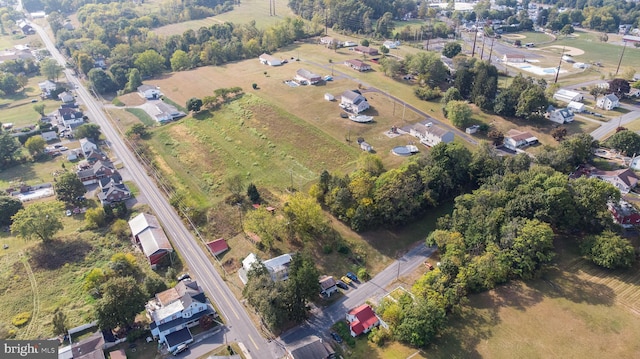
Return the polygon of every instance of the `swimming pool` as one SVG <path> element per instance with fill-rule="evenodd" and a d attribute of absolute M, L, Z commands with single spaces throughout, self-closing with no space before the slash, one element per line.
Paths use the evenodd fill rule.
<path fill-rule="evenodd" d="M 556 73 L 556 69 L 554 68 L 547 68 L 543 69 L 543 72 L 547 74 L 554 74 Z"/>

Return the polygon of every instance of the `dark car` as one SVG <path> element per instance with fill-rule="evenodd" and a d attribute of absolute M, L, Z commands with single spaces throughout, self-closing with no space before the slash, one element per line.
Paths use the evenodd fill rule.
<path fill-rule="evenodd" d="M 358 282 L 358 278 L 355 274 L 351 272 L 347 272 L 346 275 L 347 277 L 353 281 Z"/>
<path fill-rule="evenodd" d="M 342 339 L 337 333 L 333 332 L 331 332 L 331 335 L 334 340 L 338 343 L 342 343 Z"/>
<path fill-rule="evenodd" d="M 191 279 L 190 275 L 187 273 L 185 273 L 177 277 L 177 280 L 180 281 L 187 279 Z"/>
<path fill-rule="evenodd" d="M 349 288 L 349 286 L 347 284 L 340 280 L 339 279 L 336 283 L 336 286 L 344 290 L 348 290 Z"/>

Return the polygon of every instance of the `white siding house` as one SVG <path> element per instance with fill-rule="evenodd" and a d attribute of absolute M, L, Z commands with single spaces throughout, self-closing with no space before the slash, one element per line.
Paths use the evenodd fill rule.
<path fill-rule="evenodd" d="M 420 123 L 413 125 L 409 133 L 420 140 L 420 142 L 428 146 L 432 147 L 440 143 L 451 143 L 454 139 L 454 134 L 452 131 L 433 125 L 427 125 Z"/>
<path fill-rule="evenodd" d="M 340 107 L 352 113 L 358 114 L 370 108 L 370 106 L 366 99 L 361 93 L 349 90 L 346 90 L 341 96 L 341 100 Z"/>
<path fill-rule="evenodd" d="M 282 64 L 281 60 L 271 55 L 264 53 L 263 54 L 259 56 L 259 61 L 263 64 L 269 65 L 270 66 L 278 66 L 282 65 Z"/>
<path fill-rule="evenodd" d="M 555 109 L 551 111 L 548 113 L 549 119 L 550 121 L 561 124 L 570 123 L 574 121 L 574 115 L 571 111 L 566 108 L 561 108 L 563 109 Z"/>
<path fill-rule="evenodd" d="M 618 107 L 619 105 L 619 99 L 616 95 L 612 94 L 608 94 L 608 95 L 603 96 L 598 99 L 596 107 L 606 110 L 611 110 Z"/>

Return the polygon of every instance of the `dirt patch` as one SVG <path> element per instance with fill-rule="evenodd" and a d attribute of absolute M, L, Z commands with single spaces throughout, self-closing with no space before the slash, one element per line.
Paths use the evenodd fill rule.
<path fill-rule="evenodd" d="M 552 46 L 548 46 L 545 48 L 554 48 L 563 49 L 564 47 L 564 53 L 571 56 L 579 56 L 584 54 L 585 52 L 582 50 L 574 47 L 566 46 L 554 45 L 550 45 Z"/>
<path fill-rule="evenodd" d="M 510 39 L 526 39 L 526 37 L 525 35 L 517 34 L 510 34 L 506 35 L 502 35 L 502 37 Z"/>
<path fill-rule="evenodd" d="M 143 104 L 147 101 L 141 97 L 137 92 L 133 92 L 135 93 L 130 93 L 125 95 L 119 96 L 118 99 L 127 106 L 138 106 Z"/>

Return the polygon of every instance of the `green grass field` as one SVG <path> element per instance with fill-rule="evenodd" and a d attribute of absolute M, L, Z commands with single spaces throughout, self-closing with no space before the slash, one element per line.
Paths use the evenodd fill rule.
<path fill-rule="evenodd" d="M 257 28 L 264 28 L 284 19 L 286 17 L 293 17 L 294 15 L 285 2 L 277 3 L 276 12 L 276 16 L 269 16 L 269 6 L 268 2 L 256 0 L 242 0 L 239 5 L 234 5 L 233 11 L 202 19 L 183 22 L 182 23 L 172 24 L 153 29 L 153 32 L 161 36 L 181 35 L 187 30 L 191 29 L 195 31 L 202 27 L 209 27 L 215 24 L 221 24 L 227 22 L 231 22 L 239 25 L 248 23 L 255 20 Z"/>
<path fill-rule="evenodd" d="M 135 116 L 143 123 L 147 126 L 155 126 L 157 123 L 149 114 L 142 109 L 136 108 L 126 108 L 125 111 Z"/>
<path fill-rule="evenodd" d="M 67 161 L 65 156 L 59 156 L 54 158 L 42 161 L 34 162 L 28 162 L 18 166 L 14 166 L 4 170 L 0 171 L 0 189 L 5 189 L 9 187 L 18 185 L 22 182 L 32 185 L 44 183 L 53 183 L 53 172 L 63 169 L 62 164 L 64 163 L 67 168 L 71 168 L 72 164 L 68 161 Z"/>
<path fill-rule="evenodd" d="M 610 72 L 614 73 L 623 50 L 623 46 L 619 43 L 613 44 L 611 39 L 608 43 L 601 42 L 598 38 L 599 34 L 580 30 L 575 32 L 575 36 L 564 38 L 561 35 L 553 45 L 564 46 L 564 45 L 578 48 L 584 51 L 585 55 L 575 56 L 576 61 L 588 63 L 593 62 L 601 62 L 604 67 L 601 71 L 606 74 Z M 637 66 L 640 62 L 640 49 L 632 46 L 627 46 L 625 50 L 624 56 L 622 61 L 621 68 Z"/>

